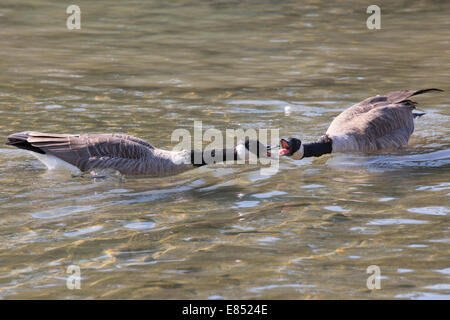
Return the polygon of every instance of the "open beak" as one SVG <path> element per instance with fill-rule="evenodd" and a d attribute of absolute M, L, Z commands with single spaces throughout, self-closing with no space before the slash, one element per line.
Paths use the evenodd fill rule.
<path fill-rule="evenodd" d="M 275 146 L 267 145 L 266 149 L 267 147 L 266 155 L 267 157 L 271 157 L 271 153 L 270 150 L 279 146 Z"/>
<path fill-rule="evenodd" d="M 291 152 L 290 147 L 288 143 L 285 139 L 281 139 L 280 142 L 281 147 L 279 151 L 279 154 L 280 156 L 285 155 L 291 155 Z"/>

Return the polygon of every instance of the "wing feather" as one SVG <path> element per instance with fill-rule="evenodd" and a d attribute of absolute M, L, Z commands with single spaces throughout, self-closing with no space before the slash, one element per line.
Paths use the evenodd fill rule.
<path fill-rule="evenodd" d="M 391 92 L 383 96 L 382 95 L 370 97 L 352 106 L 345 110 L 334 119 L 330 125 L 328 131 L 333 132 L 338 132 L 341 127 L 345 127 L 347 123 L 356 117 L 365 113 L 375 108 L 383 106 L 392 105 L 397 105 L 402 106 L 404 101 L 408 101 L 410 105 L 414 105 L 415 103 L 407 98 L 417 95 L 431 91 L 444 91 L 440 89 L 430 88 L 431 89 L 411 90 L 407 90 L 397 91 Z"/>
<path fill-rule="evenodd" d="M 145 169 L 145 160 L 152 156 L 154 148 L 145 141 L 132 136 L 121 134 L 94 134 L 72 135 L 64 135 L 30 132 L 27 140 L 32 146 L 40 149 L 47 153 L 67 162 L 77 167 L 82 171 L 88 171 L 94 169 L 112 168 L 126 174 Z"/>
<path fill-rule="evenodd" d="M 410 136 L 414 130 L 414 117 L 412 111 L 415 107 L 407 102 L 399 103 L 373 108 L 363 114 L 353 117 L 344 124 L 339 127 L 339 130 L 328 130 L 327 134 L 333 141 L 333 152 L 357 151 L 361 151 L 365 152 L 386 149 L 398 148 L 407 145 Z"/>
<path fill-rule="evenodd" d="M 333 141 L 333 151 L 372 151 L 389 148 L 397 148 L 407 144 L 410 136 L 414 130 L 414 115 L 412 111 L 415 107 L 416 103 L 408 99 L 413 96 L 431 91 L 441 91 L 443 90 L 431 88 L 430 89 L 394 91 L 382 96 L 370 97 L 356 104 L 345 110 L 334 119 L 330 125 L 326 133 Z"/>

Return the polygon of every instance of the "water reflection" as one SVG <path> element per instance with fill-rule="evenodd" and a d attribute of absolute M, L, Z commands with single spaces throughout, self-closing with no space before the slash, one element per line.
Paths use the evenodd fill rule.
<path fill-rule="evenodd" d="M 448 299 L 448 235 L 450 146 L 447 93 L 417 98 L 426 115 L 420 118 L 408 147 L 393 153 L 337 155 L 299 161 L 282 160 L 277 175 L 261 176 L 258 166 L 210 166 L 172 177 L 150 179 L 110 176 L 105 179 L 51 173 L 27 153 L 0 146 L 0 298 L 76 298 L 241 299 L 355 298 Z M 280 136 L 297 136 L 307 143 L 324 134 L 333 117 L 345 108 L 369 96 L 394 90 L 439 87 L 448 90 L 448 50 L 449 28 L 443 28 L 448 20 L 449 3 L 442 1 L 421 1 L 383 4 L 383 10 L 389 13 L 389 21 L 376 33 L 365 29 L 365 1 L 334 4 L 314 1 L 273 3 L 154 1 L 133 0 L 128 6 L 111 2 L 81 4 L 83 19 L 81 32 L 68 32 L 63 24 L 65 3 L 48 5 L 42 0 L 25 0 L 7 3 L 1 8 L 0 134 L 4 137 L 13 132 L 32 129 L 47 132 L 127 132 L 163 148 L 172 148 L 171 133 L 180 127 L 193 132 L 193 121 L 202 120 L 204 128 L 280 129 Z M 74 263 L 82 269 L 82 292 L 69 291 L 66 287 L 66 268 Z M 368 265 L 380 265 L 383 289 L 373 293 L 365 287 Z"/>

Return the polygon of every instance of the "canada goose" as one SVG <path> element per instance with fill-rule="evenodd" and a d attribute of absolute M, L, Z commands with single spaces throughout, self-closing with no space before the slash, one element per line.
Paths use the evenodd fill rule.
<path fill-rule="evenodd" d="M 414 130 L 414 118 L 424 115 L 424 113 L 412 113 L 417 103 L 407 98 L 430 91 L 444 91 L 440 89 L 423 89 L 421 90 L 408 90 L 391 92 L 384 96 L 377 96 L 368 98 L 354 105 L 340 113 L 331 123 L 325 135 L 319 138 L 316 142 L 303 144 L 300 140 L 295 138 L 281 139 L 279 154 L 291 157 L 295 159 L 301 159 L 305 157 L 316 157 L 333 152 L 352 152 L 356 151 L 369 152 L 385 149 L 394 149 L 407 145 L 410 136 Z"/>
<path fill-rule="evenodd" d="M 175 174 L 208 164 L 229 160 L 247 159 L 251 151 L 258 156 L 270 156 L 269 146 L 265 146 L 256 140 L 246 140 L 232 148 L 226 149 L 200 150 L 184 151 L 169 151 L 156 148 L 145 141 L 129 135 L 121 134 L 83 134 L 79 135 L 65 134 L 53 134 L 29 131 L 9 135 L 7 144 L 22 149 L 28 150 L 50 169 L 61 169 L 76 172 L 87 172 L 97 169 L 114 169 L 123 174 L 132 175 L 163 176 Z"/>

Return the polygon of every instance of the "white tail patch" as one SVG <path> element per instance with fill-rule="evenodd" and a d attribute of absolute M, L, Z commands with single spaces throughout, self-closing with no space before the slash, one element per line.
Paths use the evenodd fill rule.
<path fill-rule="evenodd" d="M 80 172 L 81 172 L 78 168 L 52 155 L 46 154 L 42 154 L 34 152 L 29 152 L 34 156 L 40 161 L 46 165 L 49 170 L 61 170 L 79 173 Z"/>

